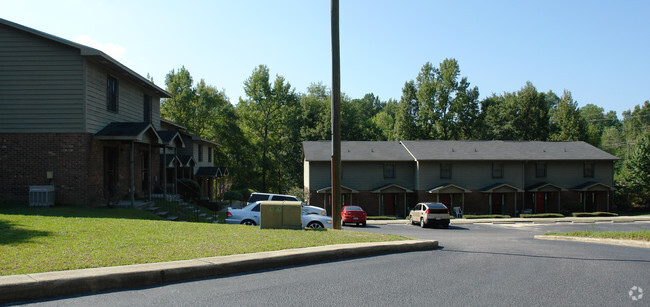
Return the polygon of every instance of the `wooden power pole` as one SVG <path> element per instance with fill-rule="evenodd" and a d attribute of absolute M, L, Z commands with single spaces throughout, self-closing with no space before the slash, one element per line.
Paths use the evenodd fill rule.
<path fill-rule="evenodd" d="M 340 108 L 341 101 L 340 78 L 340 57 L 339 34 L 339 0 L 331 0 L 331 31 L 332 53 L 332 73 L 331 112 L 332 134 L 331 179 L 332 180 L 331 189 L 332 212 L 333 224 L 334 229 L 341 229 L 341 153 Z"/>

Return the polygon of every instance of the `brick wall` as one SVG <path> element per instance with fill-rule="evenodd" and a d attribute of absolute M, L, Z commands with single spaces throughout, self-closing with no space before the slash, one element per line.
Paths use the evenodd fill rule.
<path fill-rule="evenodd" d="M 103 152 L 104 146 L 114 146 L 118 148 L 118 184 L 117 199 L 122 200 L 129 199 L 130 173 L 130 144 L 126 143 L 98 141 L 93 139 L 93 134 L 85 133 L 31 133 L 27 134 L 0 134 L 0 203 L 17 204 L 28 204 L 29 185 L 55 185 L 55 201 L 57 205 L 95 206 L 107 202 L 103 187 L 104 175 Z M 135 174 L 136 197 L 147 197 L 142 186 L 141 151 L 148 151 L 148 145 L 136 144 L 135 165 Z M 159 158 L 156 148 L 151 149 L 155 153 L 152 158 L 152 181 L 159 177 Z M 47 171 L 53 171 L 53 179 L 47 179 Z"/>
<path fill-rule="evenodd" d="M 84 133 L 30 133 L 26 134 L 0 134 L 0 186 L 0 196 L 5 203 L 15 203 L 19 204 L 28 203 L 28 193 L 30 185 L 55 185 L 55 198 L 57 203 L 66 204 L 85 204 L 88 200 L 86 192 L 88 188 L 88 157 L 92 147 L 92 135 Z M 47 179 L 47 171 L 53 171 L 53 179 Z"/>

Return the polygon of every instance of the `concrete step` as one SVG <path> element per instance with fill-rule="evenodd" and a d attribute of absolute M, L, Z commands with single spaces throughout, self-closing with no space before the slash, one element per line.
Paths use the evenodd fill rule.
<path fill-rule="evenodd" d="M 175 216 L 170 216 L 165 219 L 172 221 L 176 221 L 179 220 L 179 217 Z"/>
<path fill-rule="evenodd" d="M 149 207 L 145 209 L 148 211 L 154 212 L 160 209 L 159 207 Z"/>
<path fill-rule="evenodd" d="M 168 215 L 170 213 L 166 211 L 158 211 L 160 212 L 155 212 L 155 214 L 160 215 L 158 216 L 164 217 Z"/>

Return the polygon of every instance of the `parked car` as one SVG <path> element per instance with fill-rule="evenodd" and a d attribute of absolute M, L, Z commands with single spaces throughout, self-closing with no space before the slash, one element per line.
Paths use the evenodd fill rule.
<path fill-rule="evenodd" d="M 366 227 L 366 222 L 367 214 L 361 207 L 357 206 L 343 206 L 341 213 L 341 217 L 342 225 L 346 223 L 353 223 Z"/>
<path fill-rule="evenodd" d="M 240 224 L 256 226 L 256 225 L 260 225 L 260 213 L 261 201 L 257 201 L 248 205 L 241 209 L 236 209 L 228 208 L 226 222 L 228 224 Z M 317 213 L 311 213 L 303 207 L 301 220 L 302 224 L 302 228 L 310 228 L 315 229 L 328 228 L 332 228 L 332 218 L 328 216 L 324 216 Z"/>
<path fill-rule="evenodd" d="M 323 215 L 311 213 L 304 209 L 302 211 L 302 228 L 308 228 L 315 229 L 332 228 L 333 220 L 330 216 Z"/>
<path fill-rule="evenodd" d="M 258 201 L 250 204 L 241 209 L 236 209 L 228 208 L 227 213 L 226 224 L 238 224 L 251 225 L 255 226 L 260 224 L 260 201 Z"/>
<path fill-rule="evenodd" d="M 278 194 L 258 192 L 253 192 L 250 196 L 248 200 L 248 204 L 251 204 L 257 201 L 264 201 L 268 200 L 281 201 L 302 201 L 298 197 L 291 195 Z M 326 210 L 322 208 L 314 206 L 310 206 L 303 202 L 302 204 L 304 209 L 311 213 L 319 214 L 325 216 L 327 215 Z"/>
<path fill-rule="evenodd" d="M 418 223 L 422 228 L 433 225 L 438 225 L 444 228 L 448 228 L 450 221 L 449 208 L 448 210 L 447 206 L 441 203 L 418 203 L 413 210 L 409 213 L 409 222 L 412 224 Z"/>

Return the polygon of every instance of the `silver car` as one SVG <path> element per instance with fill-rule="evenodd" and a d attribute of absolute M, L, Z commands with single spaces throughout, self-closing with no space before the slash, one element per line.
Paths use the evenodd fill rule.
<path fill-rule="evenodd" d="M 260 225 L 260 213 L 261 201 L 257 201 L 252 203 L 241 209 L 236 209 L 228 208 L 226 222 L 228 224 L 240 224 L 256 226 L 256 225 Z M 313 213 L 303 208 L 301 218 L 302 228 L 322 229 L 323 228 L 332 228 L 332 218 L 328 216 L 325 216 L 318 213 Z"/>
<path fill-rule="evenodd" d="M 413 210 L 409 213 L 409 222 L 412 224 L 418 223 L 422 228 L 433 225 L 438 225 L 444 228 L 448 228 L 450 221 L 449 209 L 444 204 L 440 203 L 418 203 Z"/>

